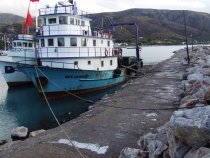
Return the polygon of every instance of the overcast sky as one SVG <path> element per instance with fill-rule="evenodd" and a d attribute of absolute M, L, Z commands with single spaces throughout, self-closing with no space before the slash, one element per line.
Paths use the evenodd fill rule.
<path fill-rule="evenodd" d="M 181 9 L 205 12 L 209 13 L 210 11 L 210 0 L 76 0 L 79 9 L 82 10 L 86 11 L 90 13 L 108 12 L 125 10 L 131 8 L 144 8 L 165 9 Z M 3 13 L 11 13 L 23 16 L 25 17 L 27 12 L 27 7 L 29 3 L 29 0 L 0 0 L 0 12 Z M 50 4 L 48 5 L 52 6 L 59 0 L 40 0 L 39 6 L 44 7 L 45 4 Z M 31 6 L 31 13 L 34 17 L 35 13 L 35 6 L 34 2 Z"/>

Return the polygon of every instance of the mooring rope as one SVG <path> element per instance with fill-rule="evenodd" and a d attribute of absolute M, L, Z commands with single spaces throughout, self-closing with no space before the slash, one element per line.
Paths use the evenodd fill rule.
<path fill-rule="evenodd" d="M 60 123 L 51 107 L 51 106 L 48 100 L 44 91 L 40 80 L 39 77 L 37 70 L 37 67 L 35 66 L 36 75 L 39 82 L 40 87 L 46 102 L 53 116 L 57 123 L 60 127 L 69 141 L 73 147 L 78 153 L 82 158 L 86 158 L 85 157 L 74 144 L 71 140 L 69 135 L 67 133 L 63 127 Z"/>

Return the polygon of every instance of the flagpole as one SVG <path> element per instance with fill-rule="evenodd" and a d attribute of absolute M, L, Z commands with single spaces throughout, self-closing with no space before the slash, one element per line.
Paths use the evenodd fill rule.
<path fill-rule="evenodd" d="M 37 8 L 37 3 L 36 1 L 35 8 L 35 14 L 36 18 L 35 16 L 36 20 L 35 18 L 36 24 L 36 32 L 38 32 L 37 28 L 38 30 L 38 21 Z"/>

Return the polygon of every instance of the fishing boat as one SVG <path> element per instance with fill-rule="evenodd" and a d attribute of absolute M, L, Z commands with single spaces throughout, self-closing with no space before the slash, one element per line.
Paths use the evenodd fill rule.
<path fill-rule="evenodd" d="M 68 94 L 67 92 L 70 92 L 78 94 L 86 93 L 101 90 L 121 83 L 126 80 L 126 74 L 125 69 L 119 68 L 118 61 L 119 56 L 122 54 L 122 50 L 114 47 L 111 30 L 104 30 L 102 27 L 98 28 L 92 28 L 90 24 L 91 20 L 88 16 L 86 12 L 78 10 L 75 1 L 69 1 L 69 3 L 59 2 L 53 7 L 47 7 L 39 10 L 39 15 L 38 20 L 40 24 L 38 28 L 37 38 L 39 41 L 39 48 L 36 49 L 36 54 L 38 62 L 38 66 L 27 65 L 19 65 L 18 69 L 26 74 L 30 78 L 41 95 L 45 94 L 49 98 L 61 96 Z"/>
<path fill-rule="evenodd" d="M 17 67 L 19 63 L 26 64 L 32 64 L 32 65 L 36 64 L 35 49 L 35 39 L 33 35 L 21 34 L 19 34 L 16 38 L 16 39 L 12 41 L 12 47 L 6 51 L 0 53 L 0 70 L 5 80 L 9 87 L 13 87 L 22 85 L 31 84 L 32 84 L 31 80 L 30 79 L 27 75 L 20 71 L 13 69 Z"/>
<path fill-rule="evenodd" d="M 35 54 L 36 40 L 34 36 L 33 35 L 29 35 L 29 26 L 33 24 L 33 19 L 30 13 L 30 2 L 36 2 L 39 0 L 29 0 L 29 4 L 28 8 L 27 15 L 24 27 L 22 34 L 17 35 L 13 41 L 12 42 L 12 47 L 8 49 L 8 50 L 1 53 L 0 54 L 0 69 L 3 76 L 6 82 L 9 87 L 14 87 L 19 86 L 21 85 L 32 84 L 31 80 L 27 75 L 22 72 L 17 70 L 16 68 L 17 68 L 19 64 L 24 64 L 33 65 L 37 63 L 37 60 Z M 5 46 L 5 51 L 6 49 L 6 44 Z"/>

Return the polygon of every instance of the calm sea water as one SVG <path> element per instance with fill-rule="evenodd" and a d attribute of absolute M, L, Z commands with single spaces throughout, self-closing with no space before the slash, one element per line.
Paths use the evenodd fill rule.
<path fill-rule="evenodd" d="M 41 129 L 48 129 L 57 126 L 51 114 L 45 101 L 40 99 L 36 90 L 34 87 L 29 87 L 8 89 L 7 85 L 0 74 L 0 140 L 9 138 L 11 133 L 12 129 L 18 126 L 23 126 L 28 127 L 30 131 Z M 49 101 L 58 118 L 61 122 L 65 122 L 69 120 L 78 116 L 82 113 L 88 110 L 88 106 L 92 104 L 70 97 L 72 98 L 67 97 Z M 173 55 L 173 51 L 183 48 L 185 46 L 150 46 L 146 47 L 142 47 L 141 56 L 143 58 L 144 64 L 156 63 L 169 58 Z M 119 86 L 115 88 L 101 93 L 93 94 L 95 95 L 84 96 L 85 98 L 97 101 L 107 93 L 112 93 L 121 88 Z M 123 56 L 135 56 L 135 49 L 123 49 Z"/>

